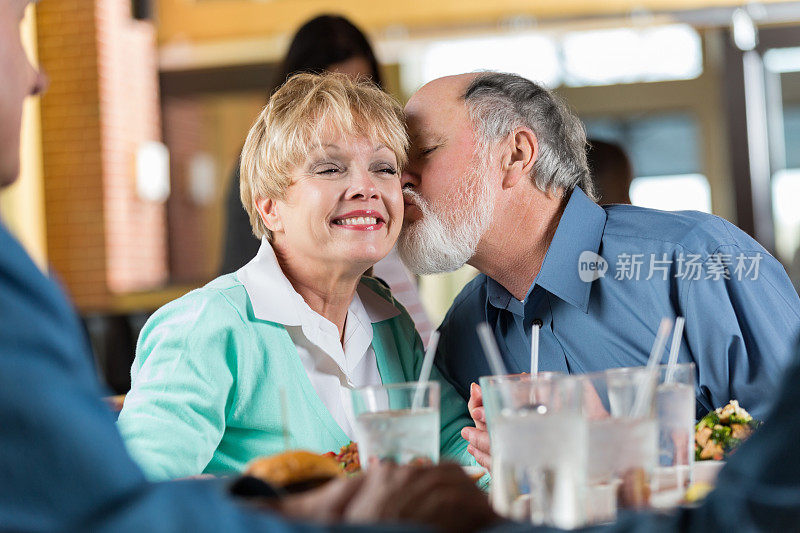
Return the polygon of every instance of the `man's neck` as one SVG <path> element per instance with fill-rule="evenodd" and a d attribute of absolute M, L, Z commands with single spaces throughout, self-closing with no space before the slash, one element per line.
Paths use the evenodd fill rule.
<path fill-rule="evenodd" d="M 482 238 L 475 255 L 468 263 L 502 285 L 518 300 L 524 300 L 542 266 L 543 261 L 559 223 L 568 199 L 541 192 L 532 185 L 523 190 L 522 194 L 512 192 L 518 187 L 504 193 L 507 199 L 498 201 L 492 225 Z"/>

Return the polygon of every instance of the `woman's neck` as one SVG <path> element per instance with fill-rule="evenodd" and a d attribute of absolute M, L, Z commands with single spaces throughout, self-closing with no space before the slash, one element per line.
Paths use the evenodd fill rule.
<path fill-rule="evenodd" d="M 273 245 L 277 260 L 284 274 L 297 292 L 309 306 L 313 310 L 330 321 L 337 327 L 341 343 L 343 344 L 344 330 L 348 311 L 354 297 L 362 272 L 351 265 L 346 269 L 329 264 L 318 264 L 305 258 L 298 257 L 277 246 Z"/>

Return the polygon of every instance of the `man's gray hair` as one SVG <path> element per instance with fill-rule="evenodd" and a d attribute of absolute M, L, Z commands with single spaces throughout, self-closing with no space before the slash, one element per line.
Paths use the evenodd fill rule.
<path fill-rule="evenodd" d="M 475 78 L 469 85 L 463 95 L 468 111 L 478 133 L 480 147 L 485 151 L 491 144 L 500 140 L 519 127 L 526 127 L 532 130 L 537 139 L 539 152 L 538 157 L 533 166 L 531 176 L 538 188 L 545 192 L 549 190 L 555 194 L 560 188 L 566 195 L 577 185 L 591 198 L 596 200 L 593 182 L 587 165 L 585 132 L 581 122 L 562 100 L 541 86 L 518 75 L 496 72 L 486 72 Z"/>

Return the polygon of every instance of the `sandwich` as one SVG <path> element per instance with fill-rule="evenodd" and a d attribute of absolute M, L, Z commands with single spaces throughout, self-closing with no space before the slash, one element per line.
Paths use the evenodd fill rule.
<path fill-rule="evenodd" d="M 244 475 L 251 476 L 267 483 L 273 487 L 291 493 L 300 492 L 318 487 L 335 478 L 344 475 L 337 461 L 330 457 L 302 450 L 294 450 L 267 457 L 260 457 L 253 460 L 247 465 Z"/>

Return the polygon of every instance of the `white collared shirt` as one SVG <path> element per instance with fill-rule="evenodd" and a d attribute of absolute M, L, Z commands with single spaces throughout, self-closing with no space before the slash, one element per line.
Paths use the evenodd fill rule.
<path fill-rule="evenodd" d="M 248 293 L 256 318 L 284 325 L 295 345 L 302 364 L 314 389 L 333 417 L 351 440 L 355 440 L 350 394 L 350 389 L 382 384 L 372 344 L 373 334 L 372 324 L 397 316 L 399 312 L 392 304 L 376 294 L 364 284 L 359 284 L 354 298 L 349 307 L 345 325 L 343 346 L 336 326 L 329 320 L 312 310 L 293 287 L 282 271 L 270 243 L 264 237 L 256 257 L 235 273 Z"/>

